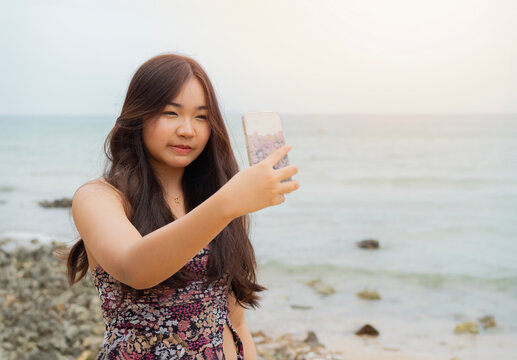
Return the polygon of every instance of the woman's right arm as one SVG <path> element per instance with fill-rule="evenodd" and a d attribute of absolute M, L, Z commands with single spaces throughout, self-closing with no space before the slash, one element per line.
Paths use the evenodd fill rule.
<path fill-rule="evenodd" d="M 88 183 L 79 188 L 74 195 L 72 206 L 72 212 L 75 224 L 86 246 L 100 265 L 114 278 L 136 289 L 146 289 L 158 284 L 179 270 L 226 227 L 234 219 L 243 215 L 284 201 L 284 194 L 296 190 L 300 184 L 295 180 L 282 183 L 279 181 L 297 173 L 297 168 L 293 165 L 276 170 L 272 168 L 291 148 L 281 147 L 261 162 L 238 173 L 214 194 L 188 213 L 172 222 L 142 237 L 126 216 L 120 197 L 105 185 Z"/>

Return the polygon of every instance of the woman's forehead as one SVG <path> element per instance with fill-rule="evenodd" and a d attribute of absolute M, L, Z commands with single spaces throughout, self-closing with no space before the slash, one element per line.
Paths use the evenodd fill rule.
<path fill-rule="evenodd" d="M 206 101 L 205 90 L 197 78 L 194 77 L 188 80 L 187 80 L 178 93 L 174 98 L 169 101 L 168 105 L 175 106 L 181 108 L 190 108 L 198 110 L 204 107 L 206 108 Z"/>

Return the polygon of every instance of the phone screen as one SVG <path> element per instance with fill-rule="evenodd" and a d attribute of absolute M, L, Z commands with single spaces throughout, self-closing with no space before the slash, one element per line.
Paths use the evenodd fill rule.
<path fill-rule="evenodd" d="M 266 158 L 273 151 L 285 145 L 285 139 L 281 119 L 279 114 L 275 112 L 265 111 L 251 111 L 243 114 L 242 120 L 245 137 L 249 163 L 252 166 Z M 275 170 L 289 165 L 287 153 L 278 163 L 273 166 Z M 282 182 L 291 180 L 290 176 L 289 178 L 282 180 Z"/>

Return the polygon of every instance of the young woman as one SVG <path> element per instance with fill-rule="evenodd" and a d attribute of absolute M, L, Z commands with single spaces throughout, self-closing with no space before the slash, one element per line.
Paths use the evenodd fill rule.
<path fill-rule="evenodd" d="M 102 312 L 106 325 L 103 346 L 97 359 L 257 359 L 256 349 L 245 320 L 244 308 L 257 308 L 260 297 L 256 293 L 267 289 L 256 282 L 254 252 L 249 237 L 249 213 L 284 202 L 286 194 L 300 187 L 297 181 L 280 182 L 298 172 L 295 164 L 278 169 L 272 168 L 290 151 L 291 145 L 279 148 L 260 163 L 239 171 L 211 82 L 202 67 L 191 58 L 173 54 L 164 54 L 150 59 L 137 70 L 130 83 L 121 113 L 103 146 L 108 160 L 102 176 L 81 186 L 73 196 L 72 215 L 80 237 L 68 254 L 68 279 L 71 286 L 90 270 L 102 304 Z"/>

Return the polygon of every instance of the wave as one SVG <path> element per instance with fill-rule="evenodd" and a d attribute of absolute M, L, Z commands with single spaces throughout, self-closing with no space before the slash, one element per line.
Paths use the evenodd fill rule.
<path fill-rule="evenodd" d="M 517 185 L 517 179 L 486 178 L 455 178 L 433 177 L 396 177 L 392 178 L 372 177 L 363 177 L 359 178 L 341 179 L 340 182 L 346 184 L 376 185 L 381 184 L 393 184 L 397 185 L 420 184 L 428 184 L 432 185 L 436 184 L 441 185 Z"/>
<path fill-rule="evenodd" d="M 5 186 L 0 186 L 0 192 L 10 192 L 14 191 L 15 188 L 13 186 L 3 185 Z"/>
<path fill-rule="evenodd" d="M 258 267 L 264 271 L 278 272 L 283 274 L 315 276 L 322 276 L 343 277 L 366 276 L 385 277 L 394 279 L 423 286 L 434 287 L 441 287 L 445 285 L 463 285 L 479 287 L 489 287 L 494 288 L 499 291 L 513 290 L 517 289 L 517 276 L 487 277 L 475 276 L 468 274 L 421 273 L 415 272 L 404 272 L 392 270 L 361 268 L 363 267 L 341 266 L 327 263 L 295 264 L 289 264 L 274 260 L 268 260 L 259 264 Z"/>

